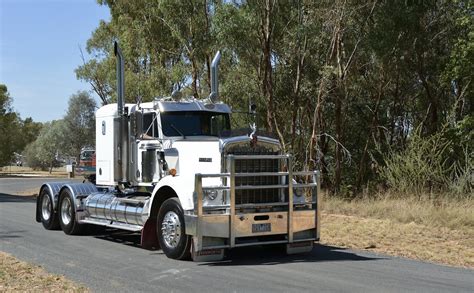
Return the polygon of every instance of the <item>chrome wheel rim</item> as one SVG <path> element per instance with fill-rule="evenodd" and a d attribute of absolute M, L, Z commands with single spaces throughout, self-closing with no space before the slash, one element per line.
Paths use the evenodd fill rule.
<path fill-rule="evenodd" d="M 68 225 L 71 221 L 72 217 L 72 206 L 69 197 L 65 197 L 61 204 L 61 218 L 62 222 L 64 225 Z"/>
<path fill-rule="evenodd" d="M 44 194 L 42 198 L 42 216 L 45 221 L 47 221 L 50 219 L 51 215 L 51 210 L 52 210 L 51 206 L 51 202 L 49 196 L 46 194 Z"/>
<path fill-rule="evenodd" d="M 178 246 L 181 236 L 182 232 L 181 225 L 178 215 L 172 211 L 168 211 L 165 215 L 162 223 L 161 228 L 163 239 L 167 247 L 171 248 L 175 248 Z"/>

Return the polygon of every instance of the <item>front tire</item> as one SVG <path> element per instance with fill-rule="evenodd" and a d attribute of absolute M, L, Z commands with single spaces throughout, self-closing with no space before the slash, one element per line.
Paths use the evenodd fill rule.
<path fill-rule="evenodd" d="M 184 214 L 181 206 L 177 198 L 170 198 L 163 202 L 158 213 L 157 222 L 157 234 L 159 243 L 163 251 L 168 258 L 181 260 L 182 259 L 190 259 L 191 237 L 186 235 L 184 218 Z"/>
<path fill-rule="evenodd" d="M 73 235 L 82 234 L 84 230 L 84 225 L 79 224 L 76 220 L 76 215 L 74 201 L 72 195 L 68 189 L 64 189 L 60 195 L 60 199 L 58 205 L 58 213 L 59 223 L 64 233 L 68 235 Z"/>
<path fill-rule="evenodd" d="M 53 207 L 53 198 L 47 188 L 44 188 L 41 192 L 39 200 L 40 202 L 40 218 L 43 225 L 45 229 L 50 230 L 55 230 L 59 229 L 59 225 L 58 216 Z"/>

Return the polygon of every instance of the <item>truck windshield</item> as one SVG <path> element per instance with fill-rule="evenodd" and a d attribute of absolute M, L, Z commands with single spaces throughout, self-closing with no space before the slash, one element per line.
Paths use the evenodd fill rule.
<path fill-rule="evenodd" d="M 200 111 L 191 111 L 189 112 L 167 112 L 161 113 L 162 131 L 165 136 L 220 136 L 224 132 L 228 132 L 230 129 L 229 115 L 225 113 L 220 113 Z"/>

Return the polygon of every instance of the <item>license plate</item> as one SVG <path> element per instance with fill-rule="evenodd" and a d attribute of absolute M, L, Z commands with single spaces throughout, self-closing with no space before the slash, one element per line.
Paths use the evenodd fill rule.
<path fill-rule="evenodd" d="M 252 233 L 269 232 L 271 231 L 271 223 L 263 223 L 259 224 L 252 224 Z"/>

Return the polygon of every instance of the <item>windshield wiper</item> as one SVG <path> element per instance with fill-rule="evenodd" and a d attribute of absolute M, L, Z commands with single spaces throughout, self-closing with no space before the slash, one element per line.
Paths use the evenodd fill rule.
<path fill-rule="evenodd" d="M 184 134 L 177 128 L 172 124 L 170 124 L 171 127 L 183 137 L 184 140 L 186 138 Z"/>

